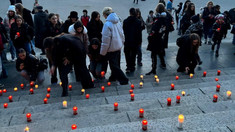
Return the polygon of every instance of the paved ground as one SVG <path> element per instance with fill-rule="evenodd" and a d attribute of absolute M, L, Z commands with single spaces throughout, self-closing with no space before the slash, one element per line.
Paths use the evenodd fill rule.
<path fill-rule="evenodd" d="M 131 0 L 121 0 L 117 1 L 103 0 L 96 1 L 92 0 L 85 0 L 87 1 L 79 0 L 76 1 L 72 0 L 57 0 L 56 2 L 53 0 L 39 0 L 39 3 L 44 6 L 44 9 L 48 9 L 49 12 L 58 13 L 61 15 L 61 19 L 65 20 L 69 14 L 70 10 L 75 10 L 79 12 L 79 17 L 81 14 L 83 9 L 88 9 L 89 14 L 95 10 L 102 12 L 103 7 L 107 6 L 111 6 L 116 13 L 124 20 L 128 15 L 128 11 L 130 7 L 140 8 L 143 17 L 145 20 L 149 10 L 154 10 L 157 4 L 157 0 L 153 0 L 139 1 L 139 4 L 133 4 Z M 222 67 L 231 67 L 235 66 L 235 63 L 232 61 L 235 57 L 232 53 L 235 51 L 234 47 L 231 43 L 232 36 L 229 32 L 227 39 L 224 42 L 221 47 L 222 47 L 220 54 L 221 54 L 219 58 L 216 58 L 212 52 L 210 52 L 210 46 L 204 44 L 200 49 L 200 54 L 202 58 L 203 64 L 199 69 L 214 69 Z M 166 58 L 165 56 L 167 66 L 166 70 L 170 70 L 175 71 L 177 66 L 175 59 L 176 54 L 178 49 L 175 45 L 175 41 L 178 36 L 175 30 L 170 34 L 169 41 L 169 47 L 166 51 Z M 138 67 L 137 74 L 143 74 L 149 71 L 151 67 L 151 63 L 150 52 L 146 51 L 147 41 L 146 39 L 147 37 L 146 31 L 143 31 L 143 45 L 142 49 L 143 53 L 143 59 L 144 67 Z M 15 80 L 15 82 L 22 82 L 22 80 L 18 73 L 15 71 L 15 67 L 13 62 L 6 64 L 9 74 L 8 79 L 1 80 L 1 82 L 10 85 L 12 80 Z M 220 4 L 222 8 L 221 7 L 221 11 L 228 10 L 232 7 L 233 0 L 226 0 L 226 2 L 219 0 L 212 0 L 216 4 Z M 9 4 L 8 0 L 6 0 L 1 2 L 0 9 L 0 16 L 4 17 L 7 10 Z M 202 7 L 207 3 L 203 0 L 196 0 L 198 1 L 193 0 L 194 4 L 195 2 L 197 12 L 199 12 L 200 7 Z M 23 5 L 27 8 L 32 10 L 33 0 L 23 0 Z M 122 69 L 125 70 L 125 59 L 122 53 L 121 65 Z M 49 84 L 49 78 L 48 71 L 46 71 L 45 74 L 48 79 L 44 83 L 45 85 Z M 174 7 L 178 3 L 184 0 L 174 0 Z M 70 78 L 72 82 L 74 77 L 73 73 Z M 164 72 L 159 67 L 158 72 Z M 101 18 L 103 21 L 105 19 Z M 10 57 L 8 53 L 8 58 Z"/>

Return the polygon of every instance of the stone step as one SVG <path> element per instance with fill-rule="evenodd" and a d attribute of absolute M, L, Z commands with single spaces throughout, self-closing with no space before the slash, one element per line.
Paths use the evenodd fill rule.
<path fill-rule="evenodd" d="M 207 114 L 189 115 L 185 115 L 185 120 L 183 124 L 183 128 L 182 130 L 177 128 L 178 124 L 178 117 L 169 118 L 154 120 L 148 120 L 148 131 L 156 131 L 171 132 L 169 131 L 175 132 L 180 131 L 184 131 L 209 130 L 213 130 L 215 129 L 219 131 L 220 131 L 220 127 L 222 131 L 227 131 L 228 130 L 223 128 L 225 128 L 227 124 L 233 124 L 235 123 L 235 119 L 230 117 L 235 116 L 235 110 L 230 110 L 232 111 L 227 111 L 211 113 Z M 72 132 L 76 132 L 80 131 L 85 132 L 93 132 L 97 131 L 108 132 L 112 131 L 115 132 L 130 132 L 128 131 L 142 132 L 142 128 L 141 123 L 140 121 L 135 121 L 137 122 L 124 123 L 112 125 L 99 126 L 86 128 L 83 128 L 71 131 Z"/>

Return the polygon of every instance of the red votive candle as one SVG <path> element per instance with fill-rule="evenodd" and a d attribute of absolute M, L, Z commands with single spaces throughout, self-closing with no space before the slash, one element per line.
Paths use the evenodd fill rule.
<path fill-rule="evenodd" d="M 148 124 L 147 120 L 143 120 L 142 123 L 142 130 L 146 131 L 147 129 L 147 124 Z"/>
<path fill-rule="evenodd" d="M 111 82 L 108 82 L 107 85 L 110 86 L 111 86 Z"/>
<path fill-rule="evenodd" d="M 31 113 L 28 113 L 26 114 L 27 122 L 31 122 Z"/>
<path fill-rule="evenodd" d="M 34 94 L 34 91 L 32 87 L 30 90 L 30 94 Z"/>
<path fill-rule="evenodd" d="M 181 98 L 178 94 L 176 97 L 176 103 L 180 103 L 180 98 Z"/>
<path fill-rule="evenodd" d="M 77 125 L 75 124 L 74 123 L 71 127 L 72 131 L 73 130 L 77 129 Z"/>
<path fill-rule="evenodd" d="M 139 109 L 139 117 L 142 118 L 144 117 L 144 109 L 140 108 L 142 109 Z"/>
<path fill-rule="evenodd" d="M 217 85 L 216 87 L 216 91 L 219 92 L 220 90 L 220 85 Z"/>
<path fill-rule="evenodd" d="M 219 69 L 217 72 L 218 77 L 221 73 L 221 71 Z"/>
<path fill-rule="evenodd" d="M 24 83 L 20 84 L 21 89 L 24 89 L 24 84 L 22 84 Z"/>
<path fill-rule="evenodd" d="M 219 79 L 217 78 L 215 78 L 215 81 L 219 81 Z"/>
<path fill-rule="evenodd" d="M 86 99 L 89 99 L 90 97 L 90 95 L 88 94 L 86 94 Z"/>
<path fill-rule="evenodd" d="M 118 111 L 118 103 L 116 101 L 114 104 L 114 111 Z"/>
<path fill-rule="evenodd" d="M 216 29 L 220 32 L 221 29 L 219 28 Z"/>
<path fill-rule="evenodd" d="M 2 96 L 3 91 L 1 89 L 0 92 L 0 96 Z"/>
<path fill-rule="evenodd" d="M 71 90 L 72 92 L 72 85 L 69 85 L 68 87 L 70 92 Z"/>
<path fill-rule="evenodd" d="M 174 84 L 172 82 L 171 86 L 171 90 L 174 90 Z"/>
<path fill-rule="evenodd" d="M 49 93 L 51 92 L 51 88 L 49 86 L 47 89 L 48 94 Z"/>
<path fill-rule="evenodd" d="M 131 95 L 133 93 L 133 89 L 130 89 L 129 92 Z"/>
<path fill-rule="evenodd" d="M 18 32 L 15 34 L 19 37 L 20 37 L 20 33 Z"/>
<path fill-rule="evenodd" d="M 203 73 L 203 77 L 206 77 L 207 72 L 205 70 Z"/>
<path fill-rule="evenodd" d="M 215 94 L 213 97 L 213 102 L 217 102 L 218 98 L 219 97 Z"/>
<path fill-rule="evenodd" d="M 50 94 L 49 93 L 45 95 L 47 96 L 45 97 L 50 98 Z"/>
<path fill-rule="evenodd" d="M 134 101 L 134 96 L 135 96 L 133 92 L 130 96 L 131 96 L 131 101 Z"/>
<path fill-rule="evenodd" d="M 34 82 L 32 80 L 30 83 L 30 87 L 33 88 L 34 86 Z"/>
<path fill-rule="evenodd" d="M 167 98 L 167 105 L 170 106 L 171 106 L 171 98 Z"/>
<path fill-rule="evenodd" d="M 101 91 L 104 92 L 105 91 L 105 87 L 103 86 L 101 86 Z"/>
<path fill-rule="evenodd" d="M 176 76 L 176 80 L 180 79 L 179 78 L 179 76 Z"/>
<path fill-rule="evenodd" d="M 131 88 L 134 89 L 135 85 L 134 87 L 134 84 L 131 84 Z"/>
<path fill-rule="evenodd" d="M 46 98 L 44 98 L 44 104 L 47 104 L 48 103 L 48 99 Z"/>
<path fill-rule="evenodd" d="M 78 109 L 75 105 L 73 108 L 73 115 L 77 115 L 77 109 Z"/>
<path fill-rule="evenodd" d="M 104 77 L 105 76 L 105 72 L 103 70 L 101 73 L 101 77 Z"/>
<path fill-rule="evenodd" d="M 3 89 L 3 93 L 6 93 L 8 91 L 5 89 Z"/>
<path fill-rule="evenodd" d="M 9 98 L 9 102 L 13 102 L 13 97 L 11 95 L 7 98 Z"/>
<path fill-rule="evenodd" d="M 3 108 L 5 108 L 9 107 L 8 106 L 7 102 L 6 104 L 5 102 L 3 106 L 5 107 Z"/>

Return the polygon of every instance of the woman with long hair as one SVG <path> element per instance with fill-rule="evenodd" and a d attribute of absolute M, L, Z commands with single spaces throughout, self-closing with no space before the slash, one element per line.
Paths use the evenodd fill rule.
<path fill-rule="evenodd" d="M 182 19 L 181 20 L 181 25 L 182 35 L 183 35 L 190 25 L 192 23 L 190 21 L 191 17 L 195 15 L 195 5 L 192 3 L 191 2 L 188 6 L 186 11 Z"/>
<path fill-rule="evenodd" d="M 101 31 L 102 33 L 103 23 L 100 19 L 100 15 L 97 11 L 93 11 L 91 15 L 91 18 L 90 23 L 89 21 L 87 27 L 89 39 L 90 41 L 94 38 L 98 38 L 100 42 L 102 37 Z"/>

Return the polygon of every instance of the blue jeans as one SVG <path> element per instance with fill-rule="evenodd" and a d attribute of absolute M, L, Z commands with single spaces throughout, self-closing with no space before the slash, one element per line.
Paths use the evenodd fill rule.
<path fill-rule="evenodd" d="M 98 78 L 100 77 L 100 74 L 102 70 L 102 63 L 95 61 L 90 61 L 90 72 L 92 73 L 93 77 Z"/>
<path fill-rule="evenodd" d="M 16 50 L 14 46 L 12 41 L 10 40 L 9 39 L 8 45 L 7 47 L 7 43 L 5 44 L 4 45 L 4 49 L 2 53 L 2 58 L 3 60 L 7 60 L 7 55 L 6 57 L 8 49 L 11 55 L 12 60 L 16 58 Z"/>

